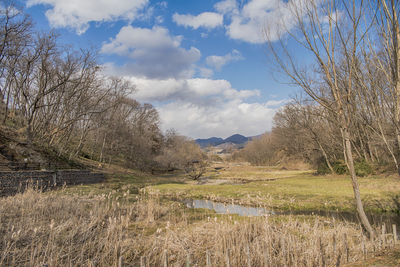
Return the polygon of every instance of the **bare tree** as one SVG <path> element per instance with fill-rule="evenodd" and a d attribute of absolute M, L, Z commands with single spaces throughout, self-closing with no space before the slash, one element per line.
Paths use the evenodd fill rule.
<path fill-rule="evenodd" d="M 101 69 L 98 65 L 96 50 L 74 50 L 57 42 L 58 36 L 53 33 L 46 34 L 33 31 L 29 17 L 9 1 L 0 6 L 0 98 L 1 108 L 5 107 L 3 121 L 7 122 L 9 110 L 19 114 L 15 117 L 21 118 L 21 125 L 13 125 L 25 129 L 28 142 L 50 147 L 57 150 L 58 154 L 71 158 L 83 155 L 104 162 L 114 162 L 143 170 L 150 170 L 155 163 L 155 158 L 161 151 L 163 144 L 163 137 L 159 126 L 160 122 L 157 110 L 151 104 L 142 104 L 133 99 L 135 87 L 132 83 L 121 78 L 107 77 L 101 74 Z"/>
<path fill-rule="evenodd" d="M 171 130 L 166 133 L 164 144 L 159 155 L 156 159 L 161 167 L 169 170 L 174 169 L 180 170 L 184 170 L 189 177 L 194 180 L 198 180 L 205 172 L 208 165 L 205 154 L 201 149 L 194 141 L 187 138 L 183 136 L 178 135 L 175 131 Z"/>
<path fill-rule="evenodd" d="M 292 2 L 288 5 L 295 24 L 292 29 L 287 28 L 285 32 L 299 46 L 303 48 L 307 56 L 311 56 L 314 60 L 312 67 L 299 65 L 296 61 L 296 56 L 286 46 L 284 35 L 277 42 L 273 42 L 268 31 L 266 33 L 271 51 L 280 69 L 291 79 L 293 83 L 299 86 L 313 99 L 334 116 L 342 134 L 344 154 L 351 178 L 357 210 L 362 224 L 371 236 L 375 234 L 364 211 L 357 178 L 354 166 L 353 147 L 351 140 L 351 127 L 353 118 L 354 98 L 354 84 L 353 84 L 358 56 L 359 46 L 371 25 L 363 24 L 365 7 L 362 0 L 359 4 L 354 1 L 322 1 L 311 0 L 305 1 Z"/>
<path fill-rule="evenodd" d="M 232 160 L 243 160 L 255 165 L 262 166 L 260 165 L 272 166 L 278 164 L 277 148 L 276 141 L 277 141 L 274 137 L 274 132 L 270 133 L 265 133 L 261 136 L 253 139 L 246 144 L 244 148 L 234 152 L 232 155 Z M 279 148 L 283 148 L 280 145 Z"/>
<path fill-rule="evenodd" d="M 25 51 L 31 40 L 30 35 L 32 27 L 32 23 L 30 17 L 22 12 L 20 8 L 16 6 L 13 1 L 6 1 L 5 6 L 0 7 L 0 102 L 5 101 L 5 106 L 3 122 L 5 122 L 7 118 L 9 110 L 9 105 L 12 100 L 12 87 L 11 82 L 13 75 L 16 71 L 16 64 Z"/>

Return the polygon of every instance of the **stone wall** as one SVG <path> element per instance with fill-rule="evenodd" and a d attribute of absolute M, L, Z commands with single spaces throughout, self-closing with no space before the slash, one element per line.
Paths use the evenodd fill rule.
<path fill-rule="evenodd" d="M 58 170 L 56 171 L 0 171 L 0 196 L 12 195 L 22 191 L 29 185 L 32 185 L 39 188 L 44 189 L 60 186 L 67 185 L 89 184 L 102 182 L 106 179 L 103 173 L 92 172 L 88 170 Z"/>

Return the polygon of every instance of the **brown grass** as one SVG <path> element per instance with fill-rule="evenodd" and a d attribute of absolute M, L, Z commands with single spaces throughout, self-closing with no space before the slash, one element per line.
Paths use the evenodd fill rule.
<path fill-rule="evenodd" d="M 288 216 L 274 217 L 242 218 L 235 216 L 221 216 L 210 213 L 202 214 L 184 208 L 182 204 L 175 202 L 163 202 L 157 197 L 136 196 L 136 201 L 132 201 L 129 192 L 117 197 L 108 194 L 90 196 L 68 195 L 61 192 L 41 193 L 31 190 L 13 197 L 0 199 L 0 266 L 41 266 L 46 263 L 50 266 L 114 266 L 121 260 L 125 265 L 162 266 L 167 258 L 168 265 L 183 266 L 190 260 L 191 266 L 206 266 L 207 258 L 212 266 L 226 266 L 229 259 L 230 266 L 333 266 L 339 263 L 354 262 L 393 245 L 389 235 L 385 243 L 380 241 L 368 241 L 357 225 L 335 221 L 330 219 Z"/>

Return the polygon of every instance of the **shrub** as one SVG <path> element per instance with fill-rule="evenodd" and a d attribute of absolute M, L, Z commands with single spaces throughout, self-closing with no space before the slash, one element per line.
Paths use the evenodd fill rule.
<path fill-rule="evenodd" d="M 338 160 L 334 162 L 333 162 L 332 166 L 335 173 L 341 175 L 345 174 L 349 171 L 348 170 L 347 166 L 343 160 Z"/>
<path fill-rule="evenodd" d="M 363 177 L 372 174 L 373 170 L 373 169 L 370 164 L 365 161 L 365 159 L 359 159 L 355 161 L 354 165 L 355 171 L 357 176 Z M 343 160 L 340 160 L 333 162 L 332 166 L 336 174 L 342 175 L 345 174 L 349 174 L 348 169 L 346 164 Z M 321 166 L 321 173 L 322 175 L 324 170 Z M 320 167 L 319 165 L 318 172 L 319 174 L 320 168 Z"/>
<path fill-rule="evenodd" d="M 327 162 L 320 162 L 317 167 L 317 174 L 322 175 L 330 174 L 331 172 L 331 171 L 326 163 Z"/>
<path fill-rule="evenodd" d="M 206 171 L 207 165 L 208 167 L 208 162 L 203 160 L 204 161 L 196 161 L 188 162 L 185 166 L 184 168 L 185 172 L 191 179 L 196 180 L 200 179 Z"/>
<path fill-rule="evenodd" d="M 355 162 L 355 169 L 356 175 L 362 177 L 367 176 L 371 174 L 372 174 L 372 169 L 371 165 L 366 162 L 365 159 L 360 159 Z"/>
<path fill-rule="evenodd" d="M 330 174 L 331 172 L 331 171 L 328 166 L 324 157 L 320 157 L 316 160 L 317 174 L 322 175 Z"/>

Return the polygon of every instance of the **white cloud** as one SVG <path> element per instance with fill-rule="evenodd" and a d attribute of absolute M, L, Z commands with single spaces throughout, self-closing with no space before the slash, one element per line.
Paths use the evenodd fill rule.
<path fill-rule="evenodd" d="M 149 79 L 133 77 L 128 77 L 136 86 L 137 90 L 134 96 L 137 100 L 144 102 L 153 102 L 159 111 L 163 130 L 174 128 L 180 133 L 194 138 L 216 136 L 226 137 L 235 133 L 239 133 L 250 136 L 259 134 L 271 129 L 273 116 L 278 108 L 278 102 L 256 103 L 247 102 L 249 98 L 260 96 L 259 90 L 239 90 L 232 88 L 232 86 L 227 80 L 216 80 L 200 78 L 186 79 L 176 79 L 172 78 L 161 80 Z"/>
<path fill-rule="evenodd" d="M 265 103 L 266 106 L 269 107 L 276 107 L 281 106 L 289 102 L 289 99 L 283 99 L 281 100 L 270 100 Z"/>
<path fill-rule="evenodd" d="M 187 27 L 191 27 L 195 29 L 197 29 L 200 27 L 211 29 L 223 25 L 223 16 L 220 14 L 212 12 L 205 12 L 196 16 L 190 15 L 183 15 L 176 13 L 173 16 L 173 21 L 179 25 Z"/>
<path fill-rule="evenodd" d="M 149 6 L 141 12 L 136 15 L 135 19 L 143 21 L 145 21 L 149 22 L 154 16 L 154 14 L 155 10 L 153 6 Z M 156 19 L 155 20 L 156 22 Z"/>
<path fill-rule="evenodd" d="M 198 69 L 199 71 L 200 76 L 204 78 L 208 78 L 212 77 L 214 73 L 212 69 L 201 67 Z"/>
<path fill-rule="evenodd" d="M 193 47 L 189 49 L 185 49 L 180 46 L 182 40 L 182 36 L 171 36 L 166 28 L 158 26 L 151 28 L 137 28 L 130 26 L 126 26 L 121 28 L 120 32 L 110 42 L 103 44 L 101 52 L 108 54 L 116 54 L 120 56 L 128 57 L 132 61 L 121 67 L 113 65 L 108 65 L 110 72 L 117 74 L 141 76 L 152 78 L 163 79 L 171 77 L 178 78 L 184 77 L 189 78 L 194 74 L 194 63 L 199 60 L 201 53 L 197 48 Z"/>
<path fill-rule="evenodd" d="M 217 71 L 221 70 L 222 67 L 230 62 L 235 61 L 242 60 L 243 58 L 240 52 L 236 50 L 231 51 L 233 52 L 227 54 L 223 56 L 219 56 L 215 55 L 209 56 L 206 58 L 206 64 L 211 67 L 215 68 Z"/>
<path fill-rule="evenodd" d="M 217 136 L 225 138 L 233 134 L 238 133 L 248 136 L 252 136 L 260 134 L 272 128 L 273 117 L 277 109 L 271 108 L 262 103 L 246 103 L 240 100 L 231 100 L 218 105 L 212 106 L 203 106 L 192 103 L 182 102 L 178 101 L 159 107 L 162 124 L 163 129 L 175 128 L 180 133 L 195 138 L 205 138 L 213 136 Z"/>
<path fill-rule="evenodd" d="M 262 43 L 266 42 L 265 31 L 267 31 L 271 40 L 276 40 L 281 34 L 285 32 L 293 26 L 293 17 L 288 7 L 293 4 L 283 0 L 254 0 L 248 1 L 240 10 L 235 0 L 226 0 L 218 3 L 213 7 L 223 14 L 224 14 L 230 17 L 231 21 L 226 27 L 226 33 L 230 38 L 245 41 L 251 43 Z"/>
<path fill-rule="evenodd" d="M 52 27 L 60 28 L 61 27 L 69 27 L 75 29 L 78 34 L 84 33 L 89 28 L 89 22 L 99 22 L 120 20 L 121 19 L 131 21 L 135 19 L 138 15 L 138 12 L 142 10 L 147 4 L 149 0 L 116 0 L 110 1 L 88 0 L 27 0 L 27 6 L 29 7 L 40 4 L 49 5 L 52 7 L 46 11 L 46 16 Z"/>
<path fill-rule="evenodd" d="M 253 96 L 259 96 L 260 92 L 257 90 L 235 90 L 227 80 L 216 80 L 203 78 L 181 79 L 172 78 L 161 80 L 132 77 L 126 77 L 131 80 L 137 87 L 137 91 L 134 97 L 139 100 L 145 102 L 158 102 L 178 100 L 197 104 L 205 106 L 210 106 L 222 103 L 229 100 L 237 100 L 246 99 Z"/>
<path fill-rule="evenodd" d="M 223 14 L 233 13 L 237 13 L 238 12 L 237 1 L 235 0 L 225 0 L 215 4 L 214 7 L 217 11 Z"/>

